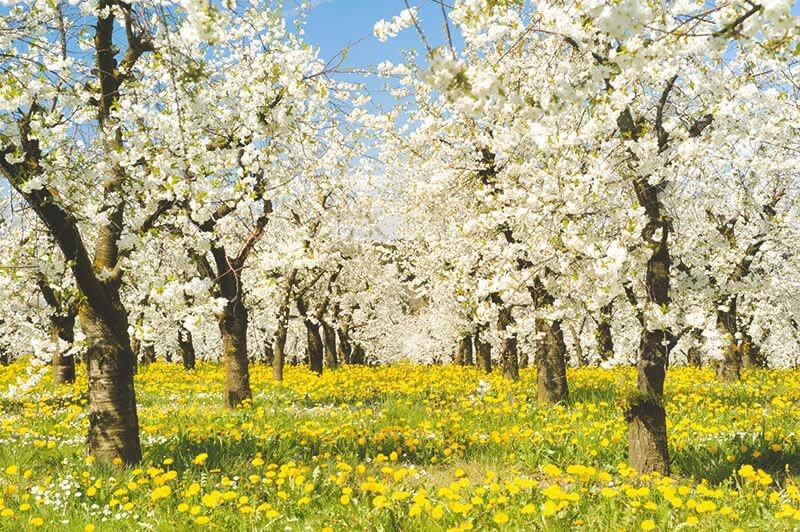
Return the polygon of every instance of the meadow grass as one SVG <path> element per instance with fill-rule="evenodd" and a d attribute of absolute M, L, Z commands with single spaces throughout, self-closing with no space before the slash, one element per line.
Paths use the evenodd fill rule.
<path fill-rule="evenodd" d="M 547 408 L 535 404 L 535 370 L 524 370 L 518 384 L 468 368 L 400 365 L 376 368 L 346 367 L 317 376 L 302 368 L 288 368 L 284 383 L 273 383 L 270 367 L 252 366 L 253 402 L 235 412 L 222 408 L 223 370 L 219 365 L 201 364 L 194 372 L 160 362 L 141 368 L 136 380 L 144 458 L 138 469 L 96 464 L 85 456 L 83 443 L 87 425 L 86 376 L 80 367 L 76 384 L 58 388 L 46 381 L 17 397 L 3 393 L 24 374 L 25 361 L 0 369 L 0 530 L 198 530 L 487 530 L 800 530 L 800 436 L 800 374 L 795 371 L 750 371 L 736 385 L 718 383 L 710 370 L 671 368 L 668 374 L 666 397 L 673 471 L 671 479 L 637 475 L 626 466 L 626 426 L 618 403 L 636 380 L 633 368 L 570 370 L 570 404 Z"/>

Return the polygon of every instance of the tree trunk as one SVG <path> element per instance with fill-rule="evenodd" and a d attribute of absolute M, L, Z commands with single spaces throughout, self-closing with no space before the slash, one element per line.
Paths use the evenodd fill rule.
<path fill-rule="evenodd" d="M 470 335 L 466 335 L 459 340 L 454 361 L 456 365 L 472 365 L 472 338 Z"/>
<path fill-rule="evenodd" d="M 119 457 L 126 464 L 137 464 L 141 458 L 141 449 L 138 430 L 138 419 L 133 380 L 133 368 L 134 356 L 130 349 L 130 340 L 127 334 L 127 318 L 124 311 L 117 311 L 114 316 L 105 316 L 103 320 L 87 304 L 83 304 L 80 313 L 82 326 L 89 345 L 87 352 L 87 365 L 89 388 L 89 429 L 87 443 L 89 452 L 100 461 L 108 463 Z M 113 329 L 107 325 L 111 323 L 118 325 Z M 118 299 L 115 305 L 122 309 Z"/>
<path fill-rule="evenodd" d="M 324 352 L 325 358 L 325 363 L 328 368 L 335 369 L 338 365 L 336 338 L 336 332 L 334 328 L 326 322 L 322 322 Z"/>
<path fill-rule="evenodd" d="M 247 311 L 238 296 L 234 299 L 228 301 L 221 316 L 219 316 L 218 320 L 223 346 L 223 357 L 226 371 L 225 392 L 225 407 L 234 408 L 251 398 L 247 349 L 247 334 L 248 320 Z"/>
<path fill-rule="evenodd" d="M 272 337 L 266 334 L 266 331 L 264 332 L 261 359 L 261 363 L 263 364 L 272 366 L 274 361 L 274 351 L 272 341 Z"/>
<path fill-rule="evenodd" d="M 184 368 L 188 370 L 195 369 L 196 363 L 196 356 L 191 332 L 182 325 L 180 325 L 178 333 L 178 345 Z"/>
<path fill-rule="evenodd" d="M 307 334 L 307 353 L 309 368 L 317 374 L 321 374 L 323 370 L 323 345 L 319 325 L 315 322 L 305 318 L 304 323 Z"/>
<path fill-rule="evenodd" d="M 748 369 L 761 368 L 765 368 L 766 364 L 759 345 L 755 342 L 750 334 L 743 330 L 742 332 L 742 338 L 740 346 L 740 350 L 742 357 L 743 367 Z"/>
<path fill-rule="evenodd" d="M 273 350 L 274 357 L 273 360 L 273 380 L 279 381 L 283 381 L 283 376 L 286 357 L 285 356 L 285 349 L 287 337 L 287 324 L 280 321 L 274 337 Z"/>
<path fill-rule="evenodd" d="M 736 321 L 736 296 L 732 296 L 726 300 L 724 299 L 716 302 L 718 307 L 716 317 L 717 326 L 722 343 L 722 350 L 723 358 L 720 362 L 717 368 L 717 375 L 720 380 L 727 382 L 734 382 L 740 380 L 741 376 L 742 358 L 739 344 L 737 342 L 736 334 L 737 330 Z"/>
<path fill-rule="evenodd" d="M 537 400 L 539 404 L 554 404 L 568 401 L 568 388 L 566 370 L 566 347 L 563 337 L 560 320 L 552 320 L 536 317 L 535 322 L 537 341 L 536 366 L 538 371 L 537 378 Z M 549 307 L 555 302 L 553 296 L 548 292 L 540 278 L 536 277 L 528 289 L 537 312 Z"/>
<path fill-rule="evenodd" d="M 347 331 L 347 326 L 343 326 L 338 329 L 337 356 L 338 360 L 349 365 L 351 362 L 351 354 L 352 350 Z"/>
<path fill-rule="evenodd" d="M 606 361 L 614 357 L 614 346 L 611 325 L 613 310 L 613 302 L 601 307 L 596 332 L 597 348 L 599 357 L 601 361 Z"/>
<path fill-rule="evenodd" d="M 687 364 L 698 368 L 702 366 L 702 330 L 694 327 L 691 331 L 691 335 L 693 339 L 694 343 L 687 351 Z"/>
<path fill-rule="evenodd" d="M 507 331 L 514 323 L 510 307 L 502 306 L 499 312 L 497 326 L 498 331 L 501 335 L 500 350 L 500 355 L 503 373 L 504 378 L 514 381 L 519 380 L 519 372 L 516 333 Z"/>
<path fill-rule="evenodd" d="M 625 418 L 628 423 L 629 462 L 631 467 L 641 473 L 658 472 L 666 477 L 670 473 L 665 411 L 663 407 L 663 392 L 669 348 L 672 338 L 671 333 L 665 329 L 648 330 L 644 327 L 640 341 L 639 358 L 637 366 L 639 396 L 632 399 L 625 413 Z M 656 248 L 648 263 L 647 279 L 646 284 L 651 302 L 666 306 L 669 301 L 669 256 L 665 244 Z"/>
<path fill-rule="evenodd" d="M 356 365 L 365 365 L 365 353 L 363 347 L 359 344 L 355 344 L 352 351 L 351 358 L 351 364 Z"/>
<path fill-rule="evenodd" d="M 537 379 L 537 401 L 541 404 L 551 405 L 568 401 L 568 394 L 565 353 L 566 348 L 560 323 L 558 319 L 554 321 L 539 318 L 535 320 L 537 335 L 544 335 L 537 343 L 537 351 L 536 362 L 538 372 Z"/>
<path fill-rule="evenodd" d="M 638 472 L 658 472 L 664 475 L 669 475 L 669 469 L 665 410 L 656 399 L 648 398 L 636 404 L 630 405 L 625 414 L 625 418 L 629 425 L 628 432 L 630 466 Z"/>
<path fill-rule="evenodd" d="M 141 365 L 148 365 L 156 361 L 156 356 L 155 347 L 152 343 L 149 343 L 141 345 Z"/>
<path fill-rule="evenodd" d="M 480 331 L 478 331 L 475 336 L 476 358 L 478 369 L 488 374 L 492 372 L 491 353 L 491 345 L 487 342 L 483 341 L 480 336 Z"/>
<path fill-rule="evenodd" d="M 587 364 L 587 360 L 583 348 L 581 340 L 582 332 L 585 325 L 585 321 L 581 326 L 580 330 L 576 330 L 574 326 L 570 328 L 574 341 L 574 346 L 576 357 L 576 362 L 578 367 L 585 367 Z"/>
<path fill-rule="evenodd" d="M 286 361 L 285 351 L 290 313 L 290 304 L 296 276 L 296 270 L 292 270 L 287 278 L 285 292 L 278 313 L 278 323 L 274 337 L 273 350 L 273 380 L 282 381 L 284 374 L 284 368 Z"/>
<path fill-rule="evenodd" d="M 52 365 L 54 382 L 58 385 L 65 384 L 72 384 L 75 380 L 75 357 L 71 355 L 65 357 L 58 346 L 53 354 Z M 69 314 L 64 316 L 51 315 L 50 319 L 51 325 L 51 339 L 57 347 L 61 340 L 71 346 L 74 342 L 74 334 L 75 314 Z"/>

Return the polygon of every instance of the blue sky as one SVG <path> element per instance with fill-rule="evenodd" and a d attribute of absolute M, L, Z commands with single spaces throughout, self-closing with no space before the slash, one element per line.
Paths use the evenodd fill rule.
<path fill-rule="evenodd" d="M 305 40 L 319 49 L 320 57 L 327 61 L 349 46 L 346 59 L 341 68 L 362 69 L 372 67 L 385 60 L 399 62 L 402 58 L 401 50 L 416 49 L 424 57 L 424 46 L 417 32 L 413 27 L 405 29 L 397 36 L 382 43 L 373 35 L 373 27 L 380 18 L 388 20 L 397 15 L 405 8 L 404 0 L 313 0 L 313 7 L 307 18 Z M 408 3 L 419 8 L 419 21 L 432 48 L 446 43 L 443 18 L 440 5 L 432 0 L 416 0 Z M 393 99 L 387 94 L 380 91 L 383 82 L 375 78 L 366 79 L 357 75 L 342 78 L 354 82 L 365 82 L 375 104 L 390 107 Z"/>
<path fill-rule="evenodd" d="M 384 43 L 379 42 L 372 34 L 374 24 L 381 19 L 390 19 L 405 8 L 403 0 L 316 0 L 309 16 L 306 28 L 306 40 L 320 49 L 321 56 L 327 59 L 354 42 L 364 39 L 352 48 L 348 56 L 347 66 L 360 67 L 376 64 L 382 60 L 399 60 L 401 48 L 421 48 L 421 41 L 413 28 L 406 29 L 396 37 Z M 439 5 L 431 0 L 417 1 L 409 4 L 419 7 L 421 24 L 433 47 L 443 43 L 443 20 Z"/>

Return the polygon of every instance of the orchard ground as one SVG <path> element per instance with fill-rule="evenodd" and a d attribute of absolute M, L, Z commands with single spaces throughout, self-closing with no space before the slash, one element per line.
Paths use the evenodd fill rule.
<path fill-rule="evenodd" d="M 193 372 L 161 362 L 142 368 L 136 378 L 144 458 L 138 469 L 99 465 L 85 457 L 83 443 L 87 425 L 86 377 L 81 366 L 75 385 L 55 388 L 46 377 L 32 389 L 12 395 L 5 392 L 26 376 L 26 361 L 0 369 L 0 530 L 255 530 L 778 530 L 800 530 L 800 372 L 751 370 L 739 384 L 718 383 L 710 369 L 672 368 L 668 375 L 666 395 L 673 477 L 638 476 L 626 466 L 626 427 L 619 401 L 635 383 L 634 368 L 570 370 L 571 399 L 566 406 L 538 407 L 535 401 L 535 370 L 525 370 L 516 384 L 471 368 L 399 365 L 379 368 L 347 367 L 318 376 L 304 369 L 289 367 L 283 384 L 271 381 L 271 367 L 252 367 L 253 403 L 235 411 L 223 409 L 223 369 L 206 363 Z"/>

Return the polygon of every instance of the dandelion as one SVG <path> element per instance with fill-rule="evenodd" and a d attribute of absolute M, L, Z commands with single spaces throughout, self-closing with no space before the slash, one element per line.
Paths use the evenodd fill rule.
<path fill-rule="evenodd" d="M 503 512 L 499 512 L 494 514 L 492 519 L 494 523 L 499 524 L 497 525 L 502 525 L 506 524 L 509 520 L 509 517 L 507 513 Z"/>

